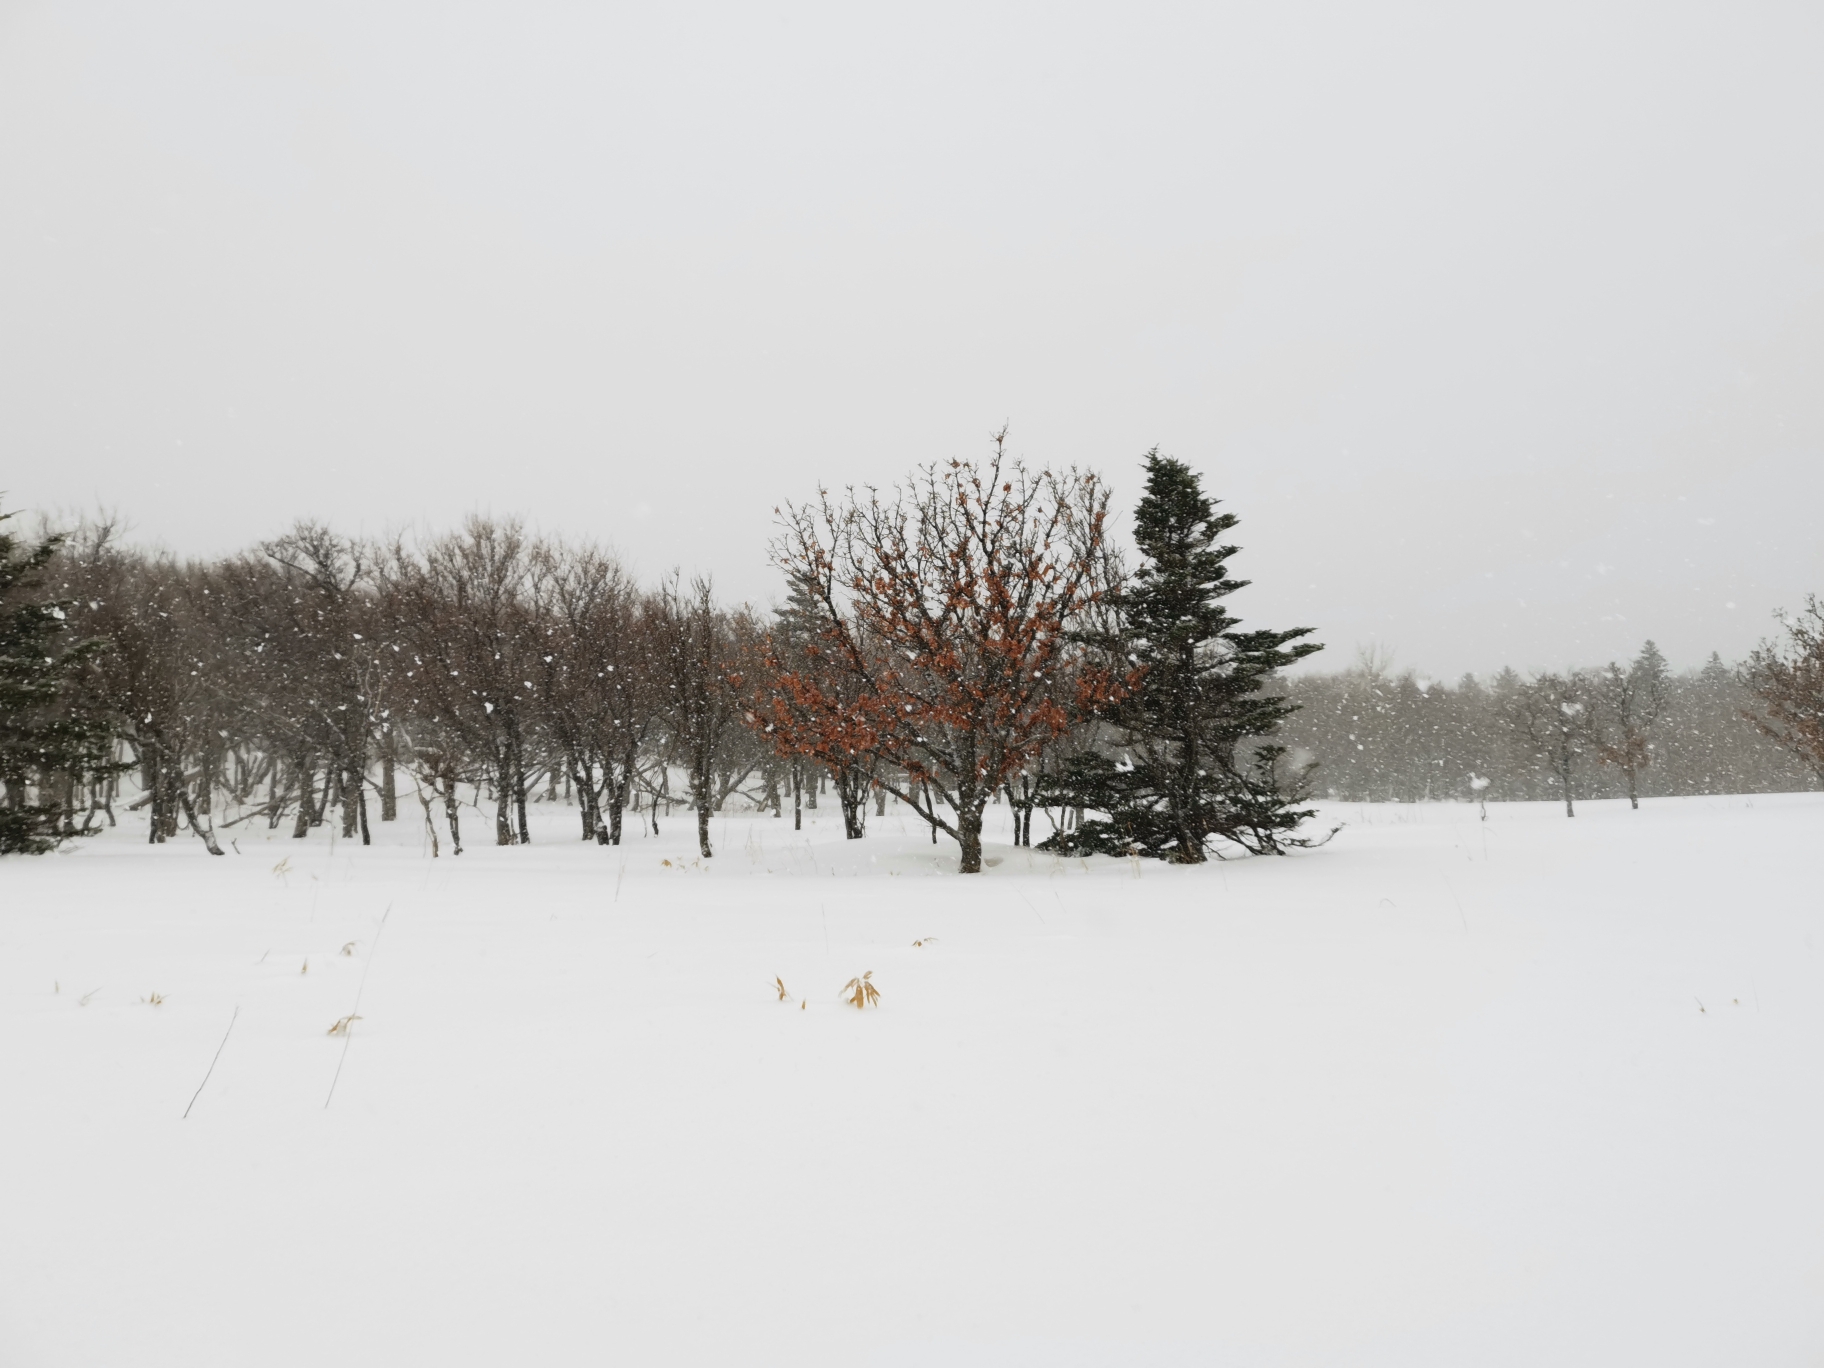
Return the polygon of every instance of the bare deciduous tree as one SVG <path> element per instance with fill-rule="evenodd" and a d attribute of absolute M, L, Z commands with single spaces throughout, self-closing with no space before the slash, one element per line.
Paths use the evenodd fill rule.
<path fill-rule="evenodd" d="M 1574 817 L 1574 782 L 1586 757 L 1597 747 L 1594 727 L 1596 690 L 1590 677 L 1582 671 L 1542 673 L 1518 690 L 1513 700 L 1510 716 L 1520 741 L 1547 764 L 1556 777 L 1568 817 Z"/>
<path fill-rule="evenodd" d="M 1801 613 L 1783 618 L 1784 640 L 1763 643 L 1751 654 L 1743 669 L 1743 678 L 1760 706 L 1746 715 L 1759 731 L 1809 767 L 1824 783 L 1824 601 L 1809 595 Z"/>
<path fill-rule="evenodd" d="M 1652 732 L 1666 705 L 1669 689 L 1669 670 L 1656 645 L 1650 639 L 1627 670 L 1612 661 L 1594 681 L 1597 756 L 1601 762 L 1618 768 L 1624 776 L 1631 808 L 1639 808 L 1639 775 L 1652 761 Z"/>

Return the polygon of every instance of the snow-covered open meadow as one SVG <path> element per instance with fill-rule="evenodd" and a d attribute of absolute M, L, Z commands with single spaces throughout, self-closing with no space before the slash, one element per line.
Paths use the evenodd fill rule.
<path fill-rule="evenodd" d="M 614 851 L 577 842 L 572 810 L 539 805 L 534 845 L 431 858 L 408 812 L 369 848 L 242 827 L 222 860 L 191 839 L 148 848 L 140 820 L 56 855 L 0 861 L 0 1360 L 10 1367 L 419 1364 L 1342 1365 L 1814 1365 L 1824 1354 L 1824 796 L 1590 803 L 1570 822 L 1552 805 L 1329 808 L 1347 829 L 1323 850 L 1190 870 L 991 847 L 984 877 L 954 876 L 955 852 L 891 811 L 850 844 L 830 809 L 800 835 L 770 816 L 717 818 L 714 862 L 696 860 L 688 813 Z M 882 999 L 861 1013 L 837 995 L 866 970 Z"/>

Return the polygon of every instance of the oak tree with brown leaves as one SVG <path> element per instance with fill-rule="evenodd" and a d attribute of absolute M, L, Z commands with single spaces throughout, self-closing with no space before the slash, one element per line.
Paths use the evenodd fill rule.
<path fill-rule="evenodd" d="M 1003 430 L 988 460 L 926 466 L 890 492 L 851 490 L 783 508 L 773 556 L 790 583 L 814 604 L 815 630 L 791 653 L 774 650 L 748 713 L 784 753 L 808 756 L 837 771 L 869 761 L 877 783 L 959 843 L 961 873 L 981 872 L 983 812 L 994 794 L 1070 728 L 1098 691 L 1114 687 L 1106 677 L 1077 669 L 1080 654 L 1070 628 L 1104 594 L 1106 491 L 1093 473 L 1030 468 L 1007 454 Z"/>

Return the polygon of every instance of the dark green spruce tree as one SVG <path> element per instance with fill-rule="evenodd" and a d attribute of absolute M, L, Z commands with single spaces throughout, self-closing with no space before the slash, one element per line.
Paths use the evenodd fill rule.
<path fill-rule="evenodd" d="M 0 528 L 0 853 L 43 853 L 75 833 L 74 813 L 87 782 L 120 767 L 111 763 L 112 734 L 97 710 L 80 702 L 80 676 L 103 642 L 71 642 L 66 605 L 44 597 L 43 575 L 63 539 L 53 535 L 33 545 Z M 1 524 L 14 515 L 0 515 Z"/>
<path fill-rule="evenodd" d="M 1296 705 L 1265 688 L 1274 673 L 1322 648 L 1304 640 L 1313 629 L 1243 631 L 1222 601 L 1249 582 L 1229 578 L 1226 563 L 1238 548 L 1218 542 L 1238 522 L 1233 514 L 1217 512 L 1195 471 L 1155 449 L 1145 456 L 1146 491 L 1136 510 L 1135 539 L 1143 562 L 1112 605 L 1109 627 L 1084 639 L 1131 681 L 1121 698 L 1100 713 L 1103 735 L 1091 754 L 1077 758 L 1051 786 L 1047 801 L 1106 814 L 1052 837 L 1044 846 L 1072 853 L 1137 854 L 1184 863 L 1203 862 L 1212 838 L 1226 838 L 1257 854 L 1314 843 L 1295 834 L 1310 815 L 1303 775 L 1283 772 L 1285 749 L 1270 740 Z"/>

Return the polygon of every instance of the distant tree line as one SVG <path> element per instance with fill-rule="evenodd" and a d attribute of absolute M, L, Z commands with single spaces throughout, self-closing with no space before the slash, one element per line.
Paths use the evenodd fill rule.
<path fill-rule="evenodd" d="M 1005 453 L 1003 432 L 986 460 L 926 466 L 894 489 L 829 492 L 781 510 L 772 555 L 783 576 L 783 604 L 769 611 L 718 602 L 710 583 L 676 575 L 642 586 L 602 547 L 531 535 L 517 522 L 472 517 L 460 531 L 421 540 L 362 541 L 308 521 L 246 553 L 203 562 L 128 546 L 106 520 L 0 544 L 0 849 L 25 852 L 135 818 L 153 843 L 193 836 L 218 855 L 245 824 L 369 843 L 375 823 L 417 822 L 434 856 L 480 838 L 508 847 L 532 840 L 531 804 L 573 804 L 577 839 L 618 846 L 631 821 L 656 829 L 675 808 L 691 812 L 702 856 L 713 856 L 710 816 L 732 805 L 796 821 L 825 794 L 855 840 L 891 798 L 958 844 L 963 872 L 980 871 L 985 808 L 1008 802 L 1022 844 L 1042 813 L 1055 850 L 1124 852 L 1194 863 L 1213 849 L 1271 853 L 1302 843 L 1309 779 L 1274 738 L 1292 708 L 1277 672 L 1317 648 L 1305 631 L 1243 631 L 1221 603 L 1235 588 L 1218 538 L 1231 527 L 1184 464 L 1149 453 L 1135 569 L 1106 540 L 1107 487 L 1094 473 L 1029 467 Z"/>
<path fill-rule="evenodd" d="M 1411 669 L 1396 672 L 1371 653 L 1343 672 L 1295 676 L 1284 685 L 1288 702 L 1297 706 L 1280 739 L 1297 759 L 1316 765 L 1315 788 L 1324 797 L 1352 801 L 1555 800 L 1573 814 L 1578 799 L 1792 791 L 1824 788 L 1824 612 L 1810 599 L 1802 612 L 1786 620 L 1780 639 L 1762 646 L 1738 668 L 1713 655 L 1699 670 L 1675 674 L 1650 640 L 1630 663 L 1526 676 L 1507 668 L 1484 680 L 1469 674 L 1450 684 Z"/>

